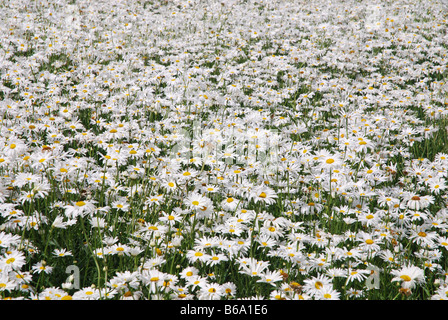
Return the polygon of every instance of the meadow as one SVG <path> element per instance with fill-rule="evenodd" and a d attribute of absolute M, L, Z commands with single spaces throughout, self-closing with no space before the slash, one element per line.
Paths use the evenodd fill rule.
<path fill-rule="evenodd" d="M 361 1 L 255 0 L 94 0 L 16 0 L 0 1 L 0 211 L 0 298 L 16 300 L 435 300 L 448 300 L 448 130 L 448 6 L 440 0 Z"/>

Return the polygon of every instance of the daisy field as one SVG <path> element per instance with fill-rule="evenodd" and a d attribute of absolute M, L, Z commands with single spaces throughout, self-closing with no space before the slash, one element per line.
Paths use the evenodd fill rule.
<path fill-rule="evenodd" d="M 365 1 L 361 0 L 310 1 L 306 0 L 59 0 L 5 0 L 0 2 L 0 241 L 0 298 L 18 300 L 442 300 L 448 299 L 448 84 L 448 5 L 440 0 Z"/>

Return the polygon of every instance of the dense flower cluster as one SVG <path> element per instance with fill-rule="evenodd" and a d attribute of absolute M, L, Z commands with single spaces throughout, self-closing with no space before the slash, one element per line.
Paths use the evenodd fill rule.
<path fill-rule="evenodd" d="M 211 0 L 133 1 L 119 0 L 33 1 L 19 0 L 0 3 L 0 296 L 13 299 L 390 299 L 395 298 L 448 299 L 448 193 L 447 186 L 448 44 L 446 6 L 438 0 L 361 1 Z"/>

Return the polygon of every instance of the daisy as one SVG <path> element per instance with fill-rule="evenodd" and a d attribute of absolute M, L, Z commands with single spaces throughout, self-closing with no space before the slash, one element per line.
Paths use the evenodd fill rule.
<path fill-rule="evenodd" d="M 48 195 L 48 193 L 51 187 L 49 183 L 45 181 L 46 182 L 38 182 L 34 184 L 32 191 L 34 198 L 43 198 Z"/>
<path fill-rule="evenodd" d="M 301 207 L 300 211 L 302 214 L 309 215 L 317 214 L 321 212 L 325 206 L 320 203 L 319 203 L 311 201 L 310 202 L 304 203 Z"/>
<path fill-rule="evenodd" d="M 73 300 L 98 300 L 100 297 L 100 292 L 97 288 L 89 287 L 85 287 L 75 292 L 72 297 L 73 297 Z"/>
<path fill-rule="evenodd" d="M 0 275 L 0 292 L 7 291 L 11 291 L 15 289 L 17 285 L 17 283 L 9 278 L 8 275 L 9 274 L 5 272 L 1 272 Z"/>
<path fill-rule="evenodd" d="M 341 251 L 341 256 L 343 257 L 357 259 L 361 257 L 362 255 L 361 249 L 354 247 L 356 248 L 347 249 L 349 248 L 343 247 Z"/>
<path fill-rule="evenodd" d="M 250 241 L 244 240 L 246 239 L 236 239 L 232 240 L 224 241 L 223 245 L 221 247 L 231 256 L 237 257 L 240 256 L 245 255 L 248 251 L 251 245 Z"/>
<path fill-rule="evenodd" d="M 217 241 L 215 237 L 208 236 L 204 236 L 198 239 L 195 239 L 193 248 L 196 250 L 202 249 L 213 248 L 217 246 L 218 245 Z"/>
<path fill-rule="evenodd" d="M 365 212 L 361 213 L 358 217 L 358 222 L 359 220 L 362 224 L 363 225 L 369 227 L 377 225 L 381 220 L 383 215 L 383 213 L 379 210 L 378 210 L 374 212 Z"/>
<path fill-rule="evenodd" d="M 337 268 L 331 268 L 326 271 L 326 275 L 332 279 L 334 278 L 345 277 L 343 278 L 347 277 L 347 273 L 346 270 L 342 269 L 343 268 L 339 268 L 335 267 Z"/>
<path fill-rule="evenodd" d="M 261 282 L 270 284 L 275 287 L 276 286 L 276 282 L 283 281 L 283 277 L 279 270 L 273 271 L 267 270 L 261 274 L 261 279 L 257 280 L 257 282 Z"/>
<path fill-rule="evenodd" d="M 428 217 L 428 214 L 426 212 L 420 211 L 412 211 L 414 212 L 410 212 L 411 217 L 411 221 L 413 222 L 418 221 L 426 221 Z"/>
<path fill-rule="evenodd" d="M 201 288 L 208 284 L 208 280 L 205 278 L 199 275 L 197 275 L 189 277 L 185 280 L 187 280 L 187 287 L 193 287 L 193 291 L 194 289 L 195 288 Z"/>
<path fill-rule="evenodd" d="M 236 210 L 239 204 L 240 200 L 238 200 L 231 196 L 228 196 L 226 199 L 222 200 L 221 205 L 224 210 L 232 212 Z"/>
<path fill-rule="evenodd" d="M 342 160 L 339 155 L 333 154 L 331 154 L 325 151 L 323 151 L 319 157 L 319 159 L 320 167 L 326 170 L 327 172 L 329 169 L 330 173 L 333 169 L 340 167 L 342 164 Z"/>
<path fill-rule="evenodd" d="M 161 186 L 165 188 L 167 191 L 174 192 L 177 188 L 178 187 L 176 181 L 177 180 L 171 179 L 164 179 L 161 184 Z"/>
<path fill-rule="evenodd" d="M 36 175 L 32 173 L 25 172 L 21 172 L 17 174 L 12 184 L 14 186 L 18 186 L 16 187 L 22 188 L 24 185 L 29 184 L 37 183 L 40 179 L 39 176 Z"/>
<path fill-rule="evenodd" d="M 435 293 L 431 296 L 431 300 L 448 300 L 448 289 L 446 285 L 439 287 Z"/>
<path fill-rule="evenodd" d="M 53 271 L 53 267 L 46 265 L 47 264 L 43 261 L 37 263 L 32 266 L 33 273 L 35 273 L 39 274 L 42 272 L 49 274 Z"/>
<path fill-rule="evenodd" d="M 197 209 L 196 210 L 198 219 L 204 219 L 210 217 L 214 211 L 214 207 L 213 202 L 212 200 L 206 197 L 204 199 L 204 204 Z"/>
<path fill-rule="evenodd" d="M 52 155 L 47 152 L 36 152 L 31 156 L 31 160 L 32 158 L 34 162 L 31 165 L 32 168 L 44 169 L 46 167 L 55 159 L 55 156 Z"/>
<path fill-rule="evenodd" d="M 332 280 L 326 276 L 324 275 L 318 275 L 317 277 L 313 277 L 310 279 L 305 279 L 304 281 L 303 290 L 308 294 L 312 296 L 318 296 L 321 291 L 324 287 L 325 286 L 332 286 Z"/>
<path fill-rule="evenodd" d="M 389 264 L 397 263 L 396 256 L 391 250 L 387 249 L 386 250 L 382 250 L 379 255 L 382 259 L 384 261 Z"/>
<path fill-rule="evenodd" d="M 236 223 L 232 223 L 232 221 L 227 221 L 223 224 L 221 224 L 217 226 L 215 230 L 217 233 L 221 233 L 228 234 L 232 236 L 239 237 L 246 229 L 242 224 Z"/>
<path fill-rule="evenodd" d="M 93 228 L 99 228 L 104 229 L 106 226 L 106 220 L 104 218 L 100 217 L 91 217 L 89 220 Z"/>
<path fill-rule="evenodd" d="M 170 225 L 174 225 L 176 222 L 180 222 L 182 220 L 182 216 L 174 211 L 170 213 L 166 213 L 162 211 L 161 213 L 162 215 L 163 216 L 159 217 L 159 221 L 165 222 L 166 223 Z"/>
<path fill-rule="evenodd" d="M 445 183 L 441 178 L 437 177 L 436 178 L 432 178 L 425 183 L 429 186 L 430 191 L 434 194 L 438 194 L 447 188 L 447 187 Z"/>
<path fill-rule="evenodd" d="M 260 247 L 265 248 L 272 248 L 277 245 L 277 242 L 271 237 L 267 234 L 261 234 L 255 238 L 255 241 L 260 244 Z"/>
<path fill-rule="evenodd" d="M 149 208 L 150 207 L 157 205 L 160 205 L 162 202 L 164 198 L 164 195 L 160 194 L 158 195 L 148 197 L 146 201 L 145 202 L 145 206 L 146 204 Z"/>
<path fill-rule="evenodd" d="M 27 146 L 22 139 L 17 138 L 13 136 L 7 140 L 3 149 L 4 154 L 8 157 L 14 158 L 18 155 L 22 154 L 28 148 Z"/>
<path fill-rule="evenodd" d="M 270 300 L 289 300 L 288 294 L 280 290 L 275 290 L 271 292 L 269 296 Z M 261 300 L 264 300 L 262 297 Z"/>
<path fill-rule="evenodd" d="M 164 258 L 163 258 L 159 256 L 156 256 L 152 258 L 145 261 L 142 266 L 142 270 L 147 269 L 156 269 L 165 262 Z"/>
<path fill-rule="evenodd" d="M 185 199 L 184 203 L 190 208 L 197 211 L 201 209 L 200 208 L 206 207 L 207 204 L 206 197 L 198 193 L 192 193 Z"/>
<path fill-rule="evenodd" d="M 172 291 L 171 296 L 170 294 L 171 299 L 176 300 L 192 300 L 194 299 L 194 295 L 190 293 L 189 292 L 188 288 L 187 288 L 183 286 L 175 286 Z"/>
<path fill-rule="evenodd" d="M 65 211 L 65 215 L 69 218 L 75 218 L 78 216 L 85 216 L 89 214 L 93 213 L 96 208 L 95 205 L 96 201 L 92 200 L 84 200 L 86 201 L 81 200 L 80 201 L 74 202 L 70 205 L 68 205 L 64 206 Z"/>
<path fill-rule="evenodd" d="M 400 203 L 400 199 L 389 196 L 384 195 L 380 195 L 378 199 L 378 204 L 381 206 L 390 208 Z"/>
<path fill-rule="evenodd" d="M 130 247 L 127 245 L 121 244 L 120 242 L 109 247 L 108 249 L 112 254 L 121 256 L 125 255 L 127 256 L 129 255 Z"/>
<path fill-rule="evenodd" d="M 32 273 L 27 271 L 23 272 L 20 272 L 16 270 L 17 271 L 13 271 L 9 272 L 9 278 L 14 281 L 21 291 L 30 291 L 34 289 L 29 285 L 32 281 Z"/>
<path fill-rule="evenodd" d="M 269 264 L 269 262 L 265 261 L 259 261 L 253 258 L 248 258 L 250 259 L 240 259 L 238 260 L 239 264 L 239 272 L 245 274 L 246 274 L 252 277 L 256 277 L 254 276 L 260 277 L 263 272 L 268 268 Z"/>
<path fill-rule="evenodd" d="M 361 282 L 365 280 L 370 273 L 370 270 L 352 269 L 351 268 L 347 270 L 346 281 L 346 283 L 351 283 L 349 282 L 356 281 Z"/>
<path fill-rule="evenodd" d="M 348 289 L 346 293 L 348 296 L 348 297 L 356 299 L 356 298 L 360 298 L 364 295 L 364 291 L 356 289 L 351 288 L 349 289 Z"/>
<path fill-rule="evenodd" d="M 153 224 L 148 222 L 144 222 L 143 226 L 139 229 L 139 233 L 143 233 L 147 235 L 149 239 L 156 235 L 160 235 L 165 234 L 168 230 L 168 226 L 166 226 L 157 222 L 158 223 Z"/>
<path fill-rule="evenodd" d="M 422 197 L 418 195 L 414 194 L 415 195 L 410 195 L 408 200 L 407 201 L 407 207 L 412 210 L 420 210 L 425 208 L 431 203 L 432 199 L 427 197 Z"/>
<path fill-rule="evenodd" d="M 54 249 L 53 254 L 57 257 L 61 257 L 72 256 L 72 255 L 71 251 L 69 251 L 66 249 Z"/>
<path fill-rule="evenodd" d="M 73 297 L 69 295 L 63 290 L 59 288 L 53 287 L 49 287 L 51 288 L 46 288 L 41 292 L 38 295 L 37 299 L 40 300 L 71 300 L 74 298 Z"/>
<path fill-rule="evenodd" d="M 264 221 L 263 225 L 260 229 L 260 234 L 266 235 L 275 239 L 277 239 L 283 235 L 284 233 L 284 229 L 279 225 L 272 222 L 272 221 L 271 221 L 268 220 Z"/>
<path fill-rule="evenodd" d="M 410 240 L 420 245 L 427 247 L 433 247 L 439 236 L 437 232 L 427 230 L 427 226 L 423 225 L 424 226 L 415 226 L 417 227 L 411 229 L 410 231 L 411 233 L 409 237 Z"/>
<path fill-rule="evenodd" d="M 226 297 L 234 297 L 236 294 L 237 288 L 235 284 L 231 282 L 227 282 L 221 285 L 222 289 L 223 290 Z"/>
<path fill-rule="evenodd" d="M 391 281 L 393 282 L 398 281 L 401 283 L 402 288 L 408 289 L 412 289 L 419 285 L 424 283 L 425 279 L 424 271 L 416 266 L 408 265 L 403 267 L 399 270 L 392 270 L 391 272 L 394 277 Z"/>
<path fill-rule="evenodd" d="M 176 275 L 166 274 L 165 273 L 164 281 L 162 285 L 165 291 L 170 291 L 175 288 L 176 284 L 178 281 L 179 280 L 177 276 Z"/>
<path fill-rule="evenodd" d="M 23 265 L 25 265 L 26 261 L 25 257 L 23 253 L 19 251 L 13 251 L 9 252 L 9 251 L 1 258 L 0 263 L 0 269 L 6 271 L 16 270 L 20 270 L 21 269 Z"/>
<path fill-rule="evenodd" d="M 448 237 L 446 236 L 438 236 L 437 241 L 440 247 L 444 248 L 448 250 Z"/>
<path fill-rule="evenodd" d="M 357 235 L 357 241 L 360 242 L 359 248 L 368 252 L 373 255 L 380 251 L 380 247 L 379 245 L 381 240 L 379 240 L 377 236 L 373 234 L 360 231 Z"/>
<path fill-rule="evenodd" d="M 52 224 L 52 228 L 56 228 L 65 229 L 71 224 L 67 221 L 64 221 L 64 217 L 62 216 L 57 216 L 53 222 Z M 74 221 L 76 223 L 74 219 L 70 221 Z"/>
<path fill-rule="evenodd" d="M 276 192 L 272 189 L 264 186 L 260 186 L 253 190 L 251 192 L 249 197 L 255 201 L 255 203 L 262 202 L 266 204 L 271 204 L 275 203 L 277 196 Z"/>
<path fill-rule="evenodd" d="M 340 300 L 340 295 L 341 293 L 334 289 L 332 285 L 324 285 L 318 292 L 316 295 L 316 298 L 320 300 Z"/>
<path fill-rule="evenodd" d="M 194 169 L 188 169 L 190 170 L 186 170 L 180 173 L 179 178 L 183 183 L 187 180 L 191 179 L 197 176 L 198 175 L 198 171 Z"/>
<path fill-rule="evenodd" d="M 148 286 L 151 293 L 154 293 L 161 289 L 165 280 L 166 276 L 166 274 L 155 269 L 151 269 L 149 270 L 143 270 L 141 273 L 141 278 L 144 284 Z"/>
<path fill-rule="evenodd" d="M 188 266 L 181 271 L 180 276 L 181 278 L 186 279 L 190 278 L 191 277 L 197 276 L 199 274 L 199 270 L 197 268 L 190 266 Z"/>
<path fill-rule="evenodd" d="M 19 244 L 21 237 L 17 235 L 15 235 L 1 231 L 0 234 L 0 247 L 7 248 L 11 247 L 10 246 Z"/>
<path fill-rule="evenodd" d="M 205 284 L 201 287 L 198 295 L 198 299 L 201 300 L 220 300 L 221 298 L 225 293 L 222 286 L 216 283 L 208 283 L 206 284 Z"/>
<path fill-rule="evenodd" d="M 207 184 L 203 186 L 201 186 L 201 191 L 204 193 L 216 193 L 220 191 L 220 190 L 219 186 L 211 185 L 212 184 Z"/>
<path fill-rule="evenodd" d="M 119 200 L 112 202 L 112 208 L 114 208 L 121 211 L 126 212 L 128 211 L 130 205 L 129 204 L 126 200 Z"/>
<path fill-rule="evenodd" d="M 208 260 L 210 256 L 202 250 L 200 249 L 198 250 L 188 250 L 186 254 L 187 259 L 192 263 L 194 263 L 197 261 L 205 262 Z"/>

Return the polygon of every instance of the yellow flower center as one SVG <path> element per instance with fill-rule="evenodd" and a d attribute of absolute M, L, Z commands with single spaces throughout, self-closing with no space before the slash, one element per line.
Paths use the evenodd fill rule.
<path fill-rule="evenodd" d="M 411 277 L 410 277 L 407 275 L 403 275 L 399 277 L 405 281 L 411 281 Z"/>
<path fill-rule="evenodd" d="M 417 234 L 421 237 L 425 237 L 428 235 L 424 232 L 422 231 Z"/>

